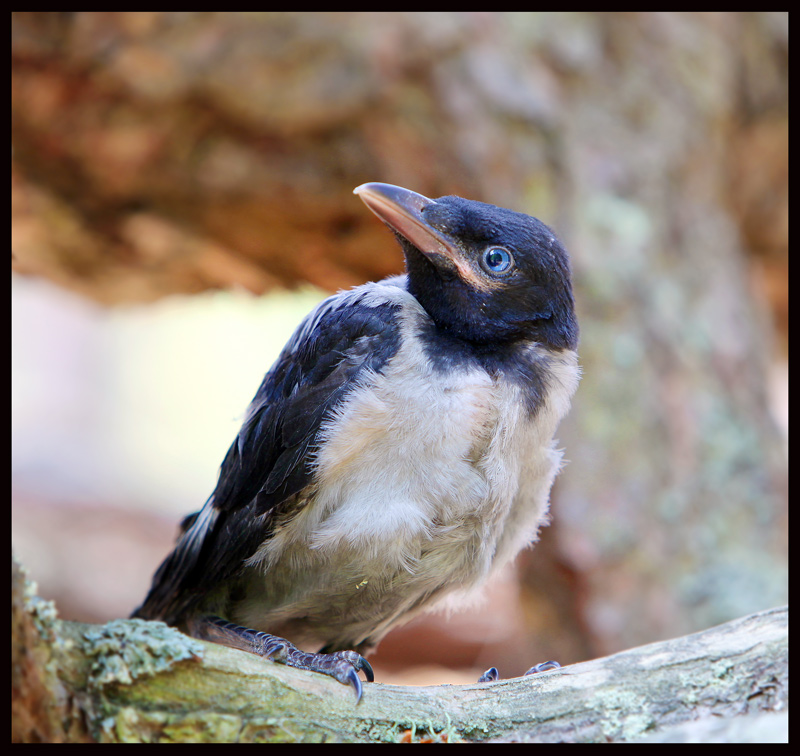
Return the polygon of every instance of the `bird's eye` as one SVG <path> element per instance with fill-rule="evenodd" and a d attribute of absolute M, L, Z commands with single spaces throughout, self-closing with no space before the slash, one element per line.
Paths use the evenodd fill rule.
<path fill-rule="evenodd" d="M 502 274 L 507 273 L 514 267 L 514 261 L 510 252 L 504 247 L 493 246 L 486 249 L 482 258 L 483 266 L 489 273 L 496 274 Z"/>

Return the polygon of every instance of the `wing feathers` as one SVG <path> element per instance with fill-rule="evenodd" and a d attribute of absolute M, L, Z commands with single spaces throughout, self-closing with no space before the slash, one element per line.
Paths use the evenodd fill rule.
<path fill-rule="evenodd" d="M 239 433 L 225 457 L 214 493 L 200 513 L 184 520 L 185 528 L 174 549 L 156 573 L 151 591 L 134 616 L 158 618 L 174 623 L 239 570 L 245 560 L 269 537 L 274 513 L 287 505 L 300 506 L 303 499 L 291 499 L 312 482 L 311 457 L 322 420 L 362 381 L 382 369 L 399 347 L 399 307 L 411 296 L 394 281 L 390 287 L 372 283 L 327 299 L 306 317 L 262 382 Z"/>

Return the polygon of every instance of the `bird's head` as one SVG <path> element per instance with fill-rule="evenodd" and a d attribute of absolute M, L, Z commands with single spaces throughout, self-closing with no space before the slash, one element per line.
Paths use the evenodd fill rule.
<path fill-rule="evenodd" d="M 366 183 L 354 190 L 371 210 L 396 233 L 406 258 L 410 291 L 439 327 L 460 338 L 477 343 L 523 339 L 533 339 L 551 347 L 573 349 L 577 346 L 578 326 L 574 311 L 569 257 L 553 231 L 536 218 L 492 205 L 448 195 L 434 200 L 400 187 L 381 183 Z"/>

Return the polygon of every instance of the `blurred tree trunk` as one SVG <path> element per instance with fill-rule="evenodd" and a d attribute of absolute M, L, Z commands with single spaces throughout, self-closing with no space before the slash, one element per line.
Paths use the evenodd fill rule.
<path fill-rule="evenodd" d="M 553 527 L 523 564 L 530 640 L 527 659 L 509 653 L 505 675 L 552 656 L 564 662 L 698 629 L 786 601 L 786 465 L 783 443 L 768 412 L 765 384 L 771 348 L 768 299 L 781 334 L 786 322 L 788 104 L 788 15 L 780 13 L 515 13 L 15 13 L 12 18 L 13 249 L 18 272 L 44 276 L 102 302 L 118 303 L 237 285 L 258 293 L 304 280 L 332 290 L 398 271 L 403 262 L 389 236 L 351 194 L 353 187 L 370 179 L 400 184 L 431 196 L 455 193 L 532 213 L 557 228 L 573 255 L 582 338 L 583 383 L 561 437 L 571 462 L 555 487 Z"/>

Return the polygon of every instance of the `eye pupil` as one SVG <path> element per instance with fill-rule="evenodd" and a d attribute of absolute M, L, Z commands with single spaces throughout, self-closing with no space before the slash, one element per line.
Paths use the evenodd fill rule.
<path fill-rule="evenodd" d="M 493 247 L 488 249 L 484 255 L 484 261 L 489 271 L 494 272 L 504 272 L 510 269 L 513 263 L 510 253 L 506 249 L 499 247 Z"/>

